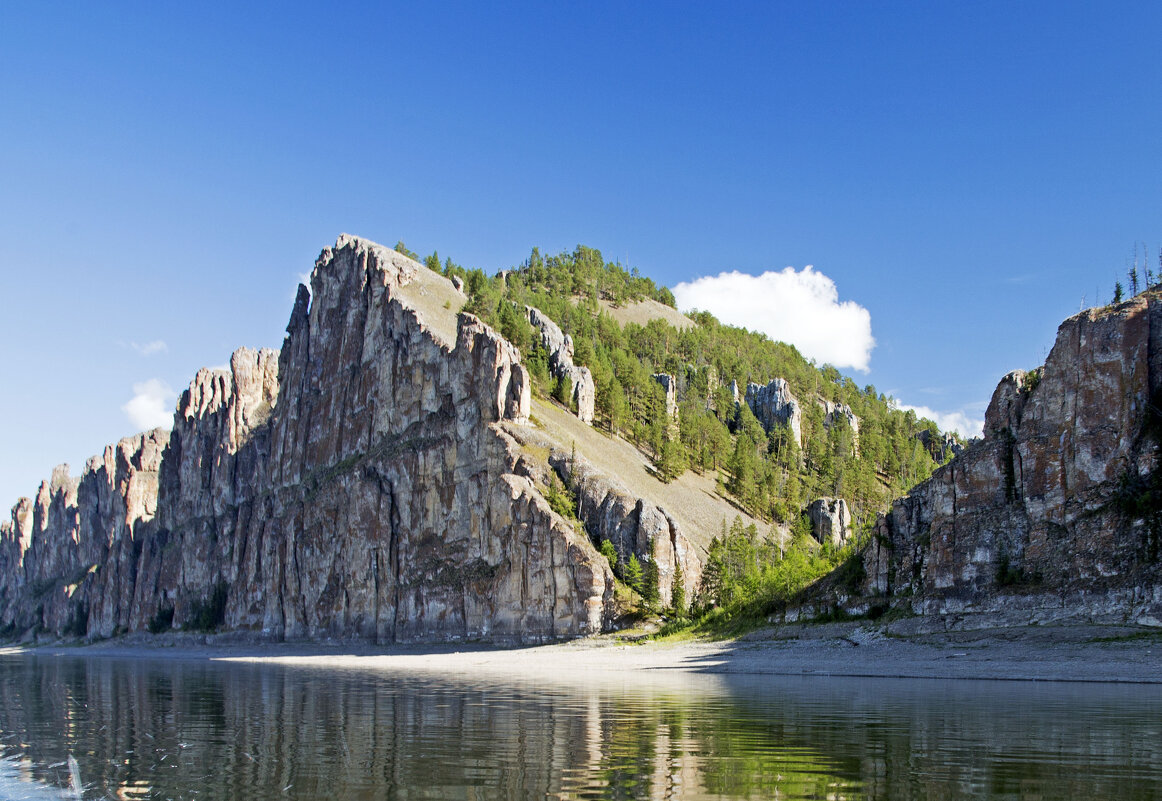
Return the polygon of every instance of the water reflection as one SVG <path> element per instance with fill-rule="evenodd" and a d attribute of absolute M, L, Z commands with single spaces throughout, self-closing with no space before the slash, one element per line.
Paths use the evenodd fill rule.
<path fill-rule="evenodd" d="M 0 656 L 0 741 L 7 766 L 21 765 L 19 780 L 66 789 L 68 755 L 76 756 L 87 798 L 354 799 L 624 798 L 1045 799 L 1053 798 L 1153 799 L 1162 797 L 1162 702 L 1155 687 L 916 682 L 820 678 L 751 680 L 687 674 L 610 675 L 583 682 L 542 682 L 197 662 Z"/>

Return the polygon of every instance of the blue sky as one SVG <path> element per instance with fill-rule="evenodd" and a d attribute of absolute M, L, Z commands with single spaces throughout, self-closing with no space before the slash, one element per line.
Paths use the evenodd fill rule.
<path fill-rule="evenodd" d="M 726 272 L 811 271 L 834 285 L 835 301 L 866 309 L 874 345 L 854 380 L 937 412 L 977 420 L 1002 373 L 1042 363 L 1062 318 L 1108 297 L 1138 248 L 1162 245 L 1162 62 L 1156 51 L 1162 3 L 670 3 L 270 5 L 12 2 L 0 3 L 0 354 L 7 378 L 0 396 L 0 503 L 31 494 L 59 461 L 80 469 L 85 458 L 136 429 L 124 408 L 140 389 L 182 389 L 199 366 L 225 364 L 235 346 L 279 346 L 297 279 L 341 230 L 493 270 L 519 263 L 534 244 L 551 252 L 585 243 L 671 286 Z"/>

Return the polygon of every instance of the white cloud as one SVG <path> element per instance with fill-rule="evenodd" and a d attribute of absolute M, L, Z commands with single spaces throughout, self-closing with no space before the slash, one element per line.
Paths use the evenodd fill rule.
<path fill-rule="evenodd" d="M 121 408 L 138 430 L 145 430 L 159 427 L 168 428 L 172 426 L 176 394 L 172 388 L 162 380 L 155 378 L 133 385 L 134 397 Z"/>
<path fill-rule="evenodd" d="M 167 344 L 162 340 L 156 340 L 143 344 L 139 344 L 135 342 L 130 343 L 132 348 L 142 356 L 150 356 L 158 353 L 162 353 L 168 350 Z"/>
<path fill-rule="evenodd" d="M 708 310 L 723 322 L 761 332 L 776 340 L 791 343 L 808 358 L 840 368 L 846 367 L 868 372 L 871 352 L 875 345 L 869 311 L 853 301 L 839 301 L 837 287 L 831 278 L 807 265 L 800 272 L 788 267 L 781 271 L 768 271 L 756 276 L 734 271 L 681 283 L 672 289 L 680 309 Z"/>
<path fill-rule="evenodd" d="M 983 433 L 983 419 L 972 417 L 964 411 L 938 412 L 926 406 L 914 406 L 906 404 L 899 404 L 898 408 L 903 411 L 912 410 L 919 418 L 928 418 L 937 424 L 942 431 L 955 431 L 965 438 L 980 437 Z"/>

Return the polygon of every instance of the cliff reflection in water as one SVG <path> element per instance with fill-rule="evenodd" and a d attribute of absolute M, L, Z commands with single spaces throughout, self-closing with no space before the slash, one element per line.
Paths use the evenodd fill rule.
<path fill-rule="evenodd" d="M 1162 703 L 1156 688 L 766 678 L 741 682 L 710 675 L 612 676 L 580 686 L 551 683 L 216 663 L 0 656 L 0 735 L 5 756 L 17 760 L 30 780 L 67 787 L 67 757 L 76 756 L 88 798 L 343 799 L 400 798 L 797 798 L 878 799 L 1042 798 L 1145 799 L 1162 797 Z"/>

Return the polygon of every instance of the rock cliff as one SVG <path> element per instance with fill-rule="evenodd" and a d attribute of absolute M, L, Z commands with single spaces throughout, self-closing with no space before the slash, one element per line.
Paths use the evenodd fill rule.
<path fill-rule="evenodd" d="M 864 555 L 864 597 L 922 614 L 956 616 L 974 613 L 1012 615 L 1023 622 L 1071 618 L 1098 621 L 1133 621 L 1162 625 L 1162 473 L 1159 469 L 1159 447 L 1162 440 L 1162 294 L 1152 292 L 1117 306 L 1086 311 L 1064 322 L 1043 369 L 1012 372 L 1001 381 L 986 412 L 985 435 L 899 501 L 879 521 Z"/>
<path fill-rule="evenodd" d="M 433 274 L 413 283 L 422 267 L 389 249 L 346 235 L 321 253 L 311 277 L 311 292 L 300 286 L 281 352 L 238 350 L 226 371 L 201 370 L 178 401 L 172 434 L 159 430 L 122 441 L 88 464 L 79 480 L 59 468 L 34 501 L 21 500 L 0 530 L 0 623 L 9 635 L 106 636 L 120 631 L 213 628 L 272 638 L 358 637 L 379 642 L 467 640 L 535 642 L 598 632 L 611 616 L 613 574 L 589 541 L 554 513 L 529 479 L 514 472 L 520 448 L 499 424 L 528 421 L 529 377 L 514 346 L 471 315 L 459 315 L 453 344 L 433 332 L 420 312 L 424 282 L 445 280 Z"/>

